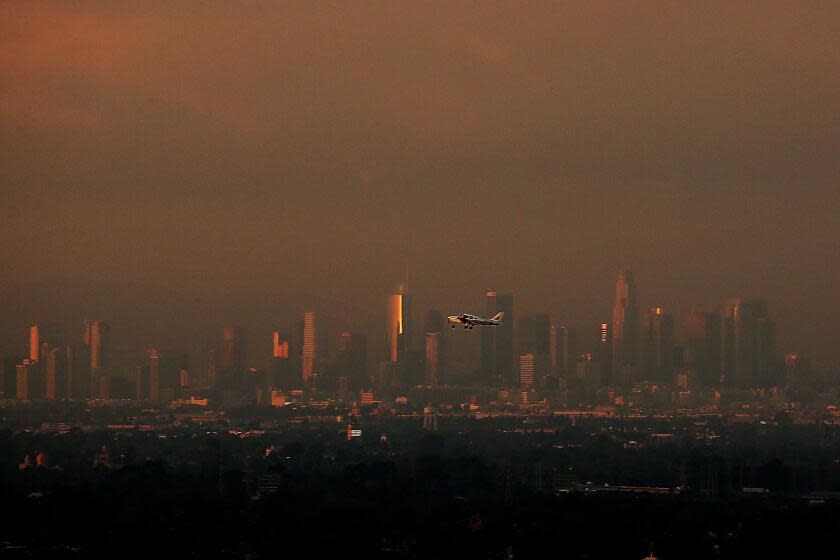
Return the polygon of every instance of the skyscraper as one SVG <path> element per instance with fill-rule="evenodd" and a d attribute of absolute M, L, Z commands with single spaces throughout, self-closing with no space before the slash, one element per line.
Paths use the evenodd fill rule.
<path fill-rule="evenodd" d="M 613 309 L 612 334 L 613 339 L 612 373 L 621 384 L 628 384 L 632 383 L 639 358 L 639 320 L 636 299 L 636 287 L 634 274 L 630 271 L 621 271 L 618 276 L 616 286 L 615 303 Z"/>
<path fill-rule="evenodd" d="M 149 360 L 149 391 L 148 396 L 150 401 L 154 402 L 158 402 L 160 398 L 161 379 L 160 374 L 160 355 L 157 349 L 153 348 L 149 348 L 148 352 Z"/>
<path fill-rule="evenodd" d="M 534 385 L 535 361 L 535 356 L 531 353 L 520 355 L 519 380 L 520 387 L 528 387 Z"/>
<path fill-rule="evenodd" d="M 775 358 L 775 323 L 769 318 L 767 302 L 762 300 L 748 300 L 733 298 L 726 301 L 723 334 L 723 372 L 726 384 L 741 388 L 745 388 L 768 385 L 771 379 Z"/>
<path fill-rule="evenodd" d="M 785 384 L 788 389 L 797 388 L 811 372 L 810 367 L 810 362 L 800 354 L 794 353 L 789 353 L 784 357 L 785 369 Z"/>
<path fill-rule="evenodd" d="M 16 366 L 16 398 L 19 400 L 27 400 L 32 398 L 33 396 L 30 391 L 31 389 L 33 370 L 35 366 L 35 362 L 32 362 L 28 359 L 24 359 L 22 363 Z"/>
<path fill-rule="evenodd" d="M 551 352 L 550 348 L 551 334 L 551 322 L 550 315 L 546 314 L 536 314 L 534 321 L 534 342 L 535 352 L 537 355 L 550 356 Z"/>
<path fill-rule="evenodd" d="M 405 285 L 401 285 L 399 289 L 388 296 L 386 314 L 386 360 L 397 364 L 406 357 L 411 348 L 411 298 Z"/>
<path fill-rule="evenodd" d="M 225 327 L 222 332 L 222 339 L 217 357 L 217 367 L 223 372 L 227 374 L 234 373 L 238 374 L 243 372 L 247 365 L 246 355 L 247 351 L 247 333 L 245 329 L 240 327 Z"/>
<path fill-rule="evenodd" d="M 103 386 L 99 379 L 104 375 L 107 375 L 108 359 L 108 351 L 110 327 L 105 323 L 98 321 L 93 321 L 85 323 L 84 342 L 88 351 L 89 363 L 90 396 L 93 397 L 99 394 L 99 390 Z"/>
<path fill-rule="evenodd" d="M 599 327 L 597 340 L 594 355 L 594 359 L 600 366 L 600 385 L 607 385 L 615 384 L 614 373 L 612 366 L 613 362 L 612 356 L 613 348 L 613 337 L 611 328 L 609 323 L 603 322 Z"/>
<path fill-rule="evenodd" d="M 30 326 L 29 343 L 29 360 L 35 362 L 39 362 L 40 342 L 40 330 L 39 325 L 35 324 Z"/>
<path fill-rule="evenodd" d="M 662 383 L 670 382 L 673 373 L 674 351 L 674 333 L 673 316 L 661 307 L 654 307 L 649 310 L 646 317 L 644 328 L 644 362 L 645 370 L 643 374 L 644 378 Z"/>
<path fill-rule="evenodd" d="M 62 362 L 63 355 L 58 348 L 45 343 L 43 347 L 44 352 L 42 358 L 44 362 L 42 369 L 44 373 L 44 397 L 48 400 L 55 400 L 59 395 L 59 376 L 63 371 Z"/>
<path fill-rule="evenodd" d="M 445 328 L 446 323 L 442 313 L 436 309 L 428 311 L 424 332 L 425 332 L 424 343 L 425 384 L 433 386 L 443 383 L 447 361 L 447 344 Z M 486 375 L 486 371 L 482 370 L 482 374 Z"/>
<path fill-rule="evenodd" d="M 576 359 L 577 355 L 576 332 L 574 328 L 564 326 L 559 328 L 558 337 L 558 353 L 559 369 L 566 378 L 574 376 L 576 372 Z"/>
<path fill-rule="evenodd" d="M 50 323 L 45 324 L 31 324 L 29 331 L 29 350 L 28 354 L 31 362 L 38 362 L 44 359 L 41 352 L 45 343 L 52 347 L 57 347 L 63 344 L 62 330 L 60 326 Z"/>
<path fill-rule="evenodd" d="M 721 315 L 717 312 L 710 312 L 694 311 L 686 318 L 683 329 L 685 334 L 688 365 L 689 369 L 695 374 L 700 384 L 705 387 L 716 386 L 720 384 L 721 372 Z"/>
<path fill-rule="evenodd" d="M 429 332 L 425 333 L 425 384 L 433 387 L 437 387 L 440 381 L 440 373 L 439 369 L 440 363 L 440 349 L 442 336 L 442 332 Z"/>
<path fill-rule="evenodd" d="M 290 349 L 290 342 L 287 338 L 282 336 L 280 331 L 274 331 L 272 337 L 272 357 L 271 376 L 269 382 L 270 387 L 274 389 L 289 390 L 299 386 L 299 381 L 295 375 L 295 369 L 292 365 Z"/>
<path fill-rule="evenodd" d="M 504 385 L 512 386 L 517 384 L 517 376 L 514 367 L 514 323 L 515 319 L 514 312 L 514 299 L 513 294 L 504 294 L 496 297 L 496 304 L 497 312 L 503 312 L 504 316 L 501 326 L 494 327 L 495 333 L 496 370 L 494 377 L 499 378 Z"/>
<path fill-rule="evenodd" d="M 302 381 L 305 388 L 310 389 L 315 386 L 319 366 L 318 361 L 319 354 L 318 343 L 318 333 L 317 318 L 315 312 L 311 311 L 307 311 L 304 315 L 302 355 Z"/>
<path fill-rule="evenodd" d="M 369 381 L 367 373 L 367 340 L 365 336 L 359 333 L 344 331 L 339 336 L 337 361 L 338 376 L 347 378 L 347 386 L 348 390 L 356 391 L 369 385 Z"/>
<path fill-rule="evenodd" d="M 481 375 L 484 380 L 491 382 L 497 375 L 496 345 L 497 341 L 497 328 L 482 328 L 480 331 L 480 361 Z M 496 292 L 492 291 L 488 291 L 485 295 L 485 317 L 492 317 L 497 313 Z"/>

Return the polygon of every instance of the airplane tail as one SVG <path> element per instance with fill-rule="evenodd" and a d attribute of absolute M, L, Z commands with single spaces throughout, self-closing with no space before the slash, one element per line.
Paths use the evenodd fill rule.
<path fill-rule="evenodd" d="M 495 321 L 500 321 L 502 320 L 504 316 L 504 312 L 499 312 L 491 318 Z"/>

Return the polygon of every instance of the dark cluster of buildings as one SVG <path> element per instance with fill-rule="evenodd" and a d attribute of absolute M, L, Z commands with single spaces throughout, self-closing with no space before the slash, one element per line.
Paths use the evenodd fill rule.
<path fill-rule="evenodd" d="M 372 399 L 372 391 L 392 395 L 411 387 L 441 388 L 454 386 L 513 390 L 513 394 L 539 393 L 540 397 L 561 395 L 560 404 L 586 400 L 580 397 L 608 387 L 626 391 L 640 383 L 689 389 L 779 387 L 792 382 L 807 369 L 807 362 L 794 353 L 781 360 L 776 347 L 776 327 L 765 300 L 729 299 L 720 310 L 693 312 L 684 319 L 682 343 L 676 341 L 674 316 L 662 306 L 639 310 L 634 273 L 624 270 L 617 277 L 612 319 L 593 326 L 595 342 L 584 349 L 574 327 L 554 323 L 548 313 L 517 317 L 512 293 L 486 292 L 483 313 L 489 317 L 503 311 L 505 319 L 500 326 L 480 328 L 480 351 L 469 371 L 449 367 L 449 323 L 439 310 L 429 310 L 422 323 L 414 319 L 411 294 L 404 285 L 387 296 L 384 347 L 381 356 L 369 356 L 366 335 L 341 330 L 332 353 L 323 316 L 310 310 L 291 332 L 273 331 L 271 362 L 267 368 L 255 368 L 248 358 L 248 335 L 244 328 L 225 327 L 217 344 L 208 353 L 206 367 L 201 373 L 191 366 L 186 354 L 161 353 L 157 348 L 146 348 L 144 360 L 129 372 L 116 373 L 111 363 L 111 330 L 105 322 L 86 322 L 81 343 L 71 342 L 57 324 L 34 324 L 30 327 L 28 357 L 8 357 L 2 366 L 2 398 L 22 400 L 130 399 L 158 402 L 219 396 L 225 401 L 281 405 L 290 397 L 319 395 L 323 398 Z"/>

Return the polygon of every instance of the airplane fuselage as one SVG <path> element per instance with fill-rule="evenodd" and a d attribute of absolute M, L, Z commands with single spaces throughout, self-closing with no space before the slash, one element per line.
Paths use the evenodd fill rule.
<path fill-rule="evenodd" d="M 448 316 L 448 321 L 453 329 L 458 324 L 462 324 L 465 329 L 471 329 L 477 326 L 500 326 L 503 314 L 499 313 L 492 318 L 486 318 L 464 313 L 464 314 Z"/>

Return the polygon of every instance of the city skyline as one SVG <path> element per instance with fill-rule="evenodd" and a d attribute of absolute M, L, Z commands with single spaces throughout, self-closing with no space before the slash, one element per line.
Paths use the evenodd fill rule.
<path fill-rule="evenodd" d="M 367 6 L 256 6 L 240 10 L 214 3 L 195 10 L 161 4 L 141 7 L 18 2 L 0 8 L 11 32 L 4 36 L 4 77 L 15 86 L 2 92 L 0 159 L 4 180 L 0 284 L 0 344 L 17 346 L 19 318 L 67 323 L 96 316 L 160 332 L 167 343 L 196 330 L 208 338 L 217 326 L 248 321 L 252 331 L 311 307 L 330 308 L 340 323 L 382 307 L 381 297 L 409 266 L 418 309 L 481 309 L 486 288 L 516 294 L 518 309 L 576 319 L 579 328 L 609 317 L 612 302 L 605 299 L 617 268 L 632 268 L 641 279 L 639 309 L 661 304 L 680 318 L 695 304 L 714 309 L 729 296 L 771 300 L 782 339 L 827 366 L 837 364 L 835 334 L 827 328 L 840 313 L 836 288 L 840 161 L 836 158 L 838 101 L 837 8 L 766 3 L 761 10 L 720 1 L 691 6 L 528 5 L 515 8 L 448 6 L 439 13 L 416 5 L 386 10 Z M 370 319 L 353 327 L 380 337 L 381 321 Z"/>
<path fill-rule="evenodd" d="M 9 513 L 0 525 L 0 555 L 32 558 L 130 556 L 273 558 L 280 554 L 372 558 L 633 558 L 683 560 L 817 556 L 834 544 L 840 501 L 840 308 L 840 2 L 650 0 L 643 2 L 235 2 L 215 0 L 13 0 L 0 3 L 0 498 Z"/>
<path fill-rule="evenodd" d="M 639 380 L 673 384 L 679 372 L 690 371 L 695 383 L 705 386 L 751 387 L 772 385 L 782 381 L 781 367 L 783 356 L 804 356 L 810 364 L 811 358 L 797 349 L 777 345 L 776 324 L 765 300 L 728 298 L 717 311 L 696 310 L 676 320 L 685 326 L 676 330 L 674 314 L 660 306 L 652 307 L 642 316 L 637 311 L 635 273 L 622 268 L 617 275 L 612 323 L 584 326 L 585 338 L 580 346 L 575 324 L 545 313 L 528 314 L 515 310 L 513 294 L 484 293 L 487 313 L 503 309 L 507 316 L 519 318 L 492 329 L 481 329 L 477 336 L 448 337 L 439 309 L 427 310 L 425 323 L 414 338 L 411 317 L 419 314 L 405 285 L 383 297 L 385 333 L 381 351 L 370 354 L 366 335 L 347 331 L 353 326 L 341 325 L 332 333 L 320 312 L 305 311 L 293 337 L 281 337 L 281 332 L 293 329 L 272 330 L 270 337 L 254 336 L 244 327 L 222 327 L 218 345 L 211 343 L 207 361 L 173 350 L 172 355 L 181 357 L 181 384 L 188 387 L 190 378 L 211 387 L 235 387 L 242 382 L 239 376 L 248 369 L 264 370 L 269 379 L 284 378 L 286 387 L 325 388 L 318 378 L 328 370 L 331 377 L 344 374 L 354 387 L 377 386 L 387 363 L 398 368 L 394 384 L 405 386 L 415 383 L 446 384 L 450 379 L 441 373 L 451 367 L 459 380 L 466 374 L 477 386 L 512 386 L 521 378 L 523 360 L 530 355 L 529 386 L 545 375 L 573 379 L 579 360 L 596 360 L 601 384 L 628 388 Z M 66 341 L 67 361 L 78 375 L 89 375 L 90 389 L 77 389 L 80 395 L 108 396 L 112 377 L 125 377 L 124 371 L 136 370 L 137 395 L 141 394 L 140 365 L 103 367 L 115 360 L 110 325 L 100 321 L 86 321 L 82 338 L 86 357 L 79 363 L 79 348 L 63 327 L 52 322 L 31 324 L 26 332 L 28 344 L 21 355 L 30 357 L 22 365 L 40 363 L 36 354 L 41 353 L 48 391 L 55 399 L 56 369 L 56 355 Z M 358 346 L 353 340 L 361 340 L 362 362 L 353 357 L 353 372 L 336 372 L 331 360 Z M 159 394 L 159 373 L 144 373 L 149 394 Z M 515 347 L 511 367 L 503 371 L 507 359 L 499 352 L 500 345 Z M 636 342 L 629 345 L 616 339 L 615 333 L 635 331 Z M 616 359 L 616 354 L 635 346 L 633 362 Z M 417 359 L 424 362 L 425 374 L 410 373 Z M 145 354 L 159 356 L 157 348 L 144 349 Z M 268 365 L 262 364 L 267 354 L 271 360 Z M 259 357 L 247 361 L 250 352 Z M 68 389 L 77 381 L 67 380 Z"/>

